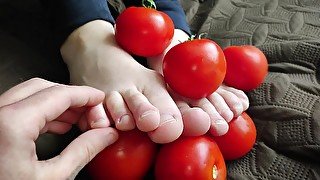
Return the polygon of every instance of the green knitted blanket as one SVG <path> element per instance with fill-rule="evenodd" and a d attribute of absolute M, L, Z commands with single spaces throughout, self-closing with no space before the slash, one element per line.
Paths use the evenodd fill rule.
<path fill-rule="evenodd" d="M 200 1 L 188 0 L 181 0 L 187 14 L 187 18 L 194 33 L 207 33 L 207 37 L 214 40 L 222 46 L 250 44 L 257 46 L 266 54 L 269 64 L 269 73 L 262 86 L 248 94 L 251 105 L 248 111 L 254 120 L 258 131 L 258 138 L 253 150 L 245 157 L 239 160 L 228 163 L 228 179 L 281 179 L 286 180 L 309 179 L 320 179 L 320 87 L 319 83 L 320 73 L 320 0 L 314 0 L 204 0 Z"/>

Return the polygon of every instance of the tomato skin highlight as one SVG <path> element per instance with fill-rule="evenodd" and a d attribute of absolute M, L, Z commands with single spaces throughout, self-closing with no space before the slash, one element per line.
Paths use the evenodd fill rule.
<path fill-rule="evenodd" d="M 164 58 L 163 65 L 163 72 L 165 81 L 167 82 L 171 89 L 182 96 L 193 99 L 198 99 L 203 98 L 213 93 L 222 83 L 224 79 L 226 72 L 226 61 L 222 49 L 215 42 L 208 39 L 198 39 L 194 40 L 188 41 L 179 44 L 170 49 Z"/>
<path fill-rule="evenodd" d="M 146 133 L 140 131 L 135 129 L 130 131 L 119 131 L 119 139 L 113 144 L 107 147 L 102 151 L 87 165 L 87 169 L 92 178 L 96 180 L 106 180 L 104 179 L 113 180 L 141 180 L 147 173 L 153 164 L 156 156 L 157 150 L 157 144 L 151 141 Z"/>
<path fill-rule="evenodd" d="M 129 53 L 132 54 L 145 57 L 149 57 L 161 54 L 169 45 L 171 43 L 174 33 L 174 26 L 173 22 L 169 16 L 164 13 L 151 8 L 139 7 L 129 7 L 124 10 L 118 17 L 116 20 L 115 33 L 115 38 L 120 47 Z"/>
<path fill-rule="evenodd" d="M 157 157 L 155 168 L 155 174 L 156 180 L 175 180 L 179 179 L 190 180 L 226 180 L 226 166 L 222 155 L 216 143 L 209 136 L 205 135 L 206 136 L 190 137 L 181 137 L 177 140 L 168 144 L 163 145 L 160 149 L 159 153 Z"/>
<path fill-rule="evenodd" d="M 213 137 L 214 141 L 215 140 L 219 147 L 222 153 L 225 160 L 233 160 L 238 159 L 246 155 L 253 147 L 256 141 L 256 128 L 253 121 L 249 115 L 245 112 L 244 112 L 238 117 L 233 119 L 229 124 L 229 129 L 227 133 L 225 134 L 226 135 Z"/>
<path fill-rule="evenodd" d="M 250 91 L 259 87 L 264 80 L 268 73 L 268 63 L 266 57 L 261 50 L 254 46 L 248 45 L 243 46 L 230 46 L 224 49 L 224 53 L 226 58 L 227 64 L 227 70 L 225 78 L 224 83 L 235 88 L 240 89 L 244 91 Z"/>

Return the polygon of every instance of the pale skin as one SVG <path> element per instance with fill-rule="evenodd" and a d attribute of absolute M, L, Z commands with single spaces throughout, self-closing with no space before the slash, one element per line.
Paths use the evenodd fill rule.
<path fill-rule="evenodd" d="M 84 166 L 97 154 L 106 147 L 116 141 L 118 137 L 117 131 L 109 126 L 110 122 L 102 106 L 105 95 L 102 91 L 90 87 L 82 86 L 70 86 L 62 85 L 36 78 L 25 82 L 14 87 L 0 96 L 0 162 L 0 169 L 1 179 L 73 179 Z M 83 133 L 75 139 L 57 156 L 51 159 L 44 161 L 39 161 L 36 154 L 35 141 L 41 133 L 50 132 L 50 133 L 63 134 L 70 130 L 73 124 L 82 124 Z"/>
<path fill-rule="evenodd" d="M 164 54 L 173 46 L 188 39 L 188 35 L 180 30 L 176 29 L 172 42 L 168 48 L 160 55 L 156 57 L 149 57 L 148 62 L 151 69 L 145 68 L 133 59 L 133 57 L 120 48 L 115 41 L 113 25 L 107 22 L 100 20 L 96 20 L 88 23 L 75 30 L 68 38 L 61 48 L 61 53 L 64 60 L 68 66 L 70 72 L 71 82 L 78 85 L 88 85 L 106 92 L 105 108 L 109 113 L 110 117 L 115 123 L 116 128 L 120 130 L 129 130 L 136 127 L 142 131 L 147 132 L 152 140 L 157 143 L 166 143 L 171 142 L 178 138 L 181 134 L 193 136 L 204 134 L 209 131 L 214 135 L 224 135 L 228 130 L 228 122 L 234 117 L 238 116 L 249 107 L 248 97 L 241 91 L 227 86 L 222 86 L 215 92 L 206 98 L 196 100 L 192 100 L 181 97 L 168 89 L 163 79 L 161 66 Z"/>

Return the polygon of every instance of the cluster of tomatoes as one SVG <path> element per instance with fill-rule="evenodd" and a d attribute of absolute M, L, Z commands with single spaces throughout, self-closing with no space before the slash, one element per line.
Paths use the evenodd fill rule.
<path fill-rule="evenodd" d="M 229 130 L 226 135 L 215 137 L 209 134 L 196 137 L 182 137 L 171 143 L 159 145 L 151 141 L 146 133 L 136 130 L 119 132 L 119 140 L 99 153 L 87 166 L 88 171 L 94 179 L 126 179 L 131 180 L 142 179 L 151 174 L 152 178 L 160 180 L 175 179 L 207 179 L 222 180 L 226 179 L 226 169 L 225 160 L 232 160 L 240 158 L 251 150 L 256 140 L 256 128 L 251 118 L 245 112 L 229 123 Z M 223 50 L 214 41 L 207 39 L 196 39 L 180 43 L 169 50 L 164 58 L 163 65 L 164 79 L 170 88 L 182 96 L 193 99 L 203 98 L 213 93 L 222 83 L 246 91 L 250 91 L 258 87 L 263 81 L 268 71 L 268 66 L 266 58 L 260 50 L 253 46 L 230 46 Z M 148 57 L 160 54 L 169 46 L 174 34 L 174 25 L 169 16 L 152 8 L 142 7 L 131 7 L 123 11 L 117 19 L 115 35 L 118 45 L 129 53 L 140 56 Z"/>
<path fill-rule="evenodd" d="M 109 180 L 137 180 L 153 178 L 160 180 L 167 180 L 188 179 L 193 180 L 197 179 L 206 180 L 225 180 L 227 173 L 225 160 L 232 160 L 240 158 L 249 152 L 252 148 L 256 139 L 256 129 L 252 120 L 245 112 L 238 117 L 232 120 L 229 124 L 229 130 L 227 134 L 219 137 L 214 137 L 209 134 L 195 137 L 181 137 L 176 141 L 166 144 L 159 145 L 151 141 L 147 134 L 136 129 L 131 131 L 119 132 L 119 139 L 113 144 L 103 150 L 88 164 L 87 169 L 93 179 L 102 180 L 108 179 Z"/>

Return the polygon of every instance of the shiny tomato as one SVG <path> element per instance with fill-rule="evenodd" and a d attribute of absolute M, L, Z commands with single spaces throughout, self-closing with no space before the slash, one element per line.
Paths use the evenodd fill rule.
<path fill-rule="evenodd" d="M 180 179 L 187 180 L 226 180 L 226 166 L 222 155 L 216 143 L 208 136 L 199 136 L 197 137 L 181 137 L 177 140 L 173 142 L 168 144 L 164 144 L 161 148 L 156 160 L 155 169 L 155 176 L 157 180 L 176 180 Z"/>
<path fill-rule="evenodd" d="M 115 33 L 115 37 L 117 42 L 123 49 L 129 53 L 140 56 L 147 57 L 154 56 L 160 54 L 167 48 L 171 41 L 173 37 L 174 33 L 174 26 L 173 22 L 169 16 L 164 13 L 151 8 L 141 7 L 129 7 L 120 14 L 116 20 Z"/>
<path fill-rule="evenodd" d="M 163 72 L 165 80 L 168 84 L 172 90 L 181 95 L 188 98 L 197 99 L 205 97 L 213 93 L 222 83 L 226 73 L 226 63 L 224 55 L 222 49 L 214 42 L 208 39 L 197 39 L 195 40 L 187 41 L 177 45 L 170 49 L 164 58 L 163 67 Z"/>
<path fill-rule="evenodd" d="M 214 139 L 218 145 L 223 155 L 225 160 L 234 160 L 242 157 L 248 153 L 253 147 L 255 143 L 256 139 L 256 128 L 253 121 L 247 113 L 243 112 L 239 117 L 233 119 L 229 124 L 229 129 L 227 133 L 225 135 L 221 136 L 214 137 Z"/>
<path fill-rule="evenodd" d="M 93 179 L 98 180 L 119 180 L 117 179 L 126 180 L 140 180 L 145 176 L 152 165 L 154 161 L 156 155 L 157 149 L 157 145 L 151 141 L 146 133 L 136 130 L 130 130 L 132 131 L 119 132 L 119 139 L 113 144 L 106 148 L 102 151 L 88 164 L 87 168 L 89 173 Z"/>
<path fill-rule="evenodd" d="M 268 63 L 266 57 L 262 51 L 256 47 L 248 45 L 244 46 L 230 46 L 224 49 L 224 53 L 226 58 L 227 64 L 227 71 L 226 76 L 224 81 L 227 85 L 246 91 L 250 91 L 260 86 L 260 85 L 264 80 L 268 72 Z"/>

